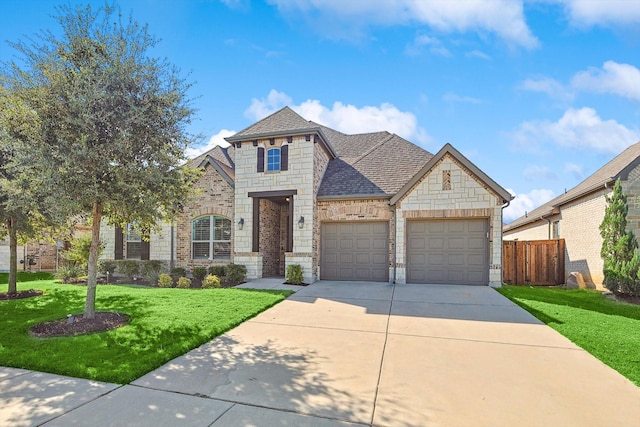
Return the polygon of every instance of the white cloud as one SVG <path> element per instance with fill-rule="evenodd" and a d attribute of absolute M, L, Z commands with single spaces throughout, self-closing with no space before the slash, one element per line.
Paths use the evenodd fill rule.
<path fill-rule="evenodd" d="M 234 135 L 237 131 L 222 129 L 221 131 L 211 137 L 207 143 L 203 145 L 196 147 L 188 147 L 185 151 L 186 156 L 191 159 L 196 157 L 210 150 L 218 145 L 225 147 L 230 146 L 223 138 L 228 137 Z"/>
<path fill-rule="evenodd" d="M 426 35 L 417 35 L 414 39 L 412 43 L 405 48 L 405 54 L 412 56 L 416 56 L 422 54 L 426 50 L 433 54 L 446 57 L 451 57 L 451 52 L 442 45 L 441 41 L 435 38 L 430 37 Z"/>
<path fill-rule="evenodd" d="M 569 162 L 565 164 L 564 171 L 566 174 L 570 174 L 571 175 L 577 180 L 582 180 L 584 177 L 584 171 L 583 167 L 577 164 Z"/>
<path fill-rule="evenodd" d="M 491 57 L 485 53 L 479 50 L 472 50 L 474 51 L 467 52 L 466 55 L 468 57 L 473 57 L 486 60 L 491 60 Z"/>
<path fill-rule="evenodd" d="M 424 129 L 418 126 L 417 119 L 413 113 L 400 111 L 397 107 L 389 103 L 383 103 L 379 106 L 368 106 L 358 107 L 340 102 L 336 102 L 330 107 L 323 106 L 319 100 L 313 100 L 309 99 L 298 105 L 294 105 L 291 98 L 286 94 L 272 89 L 268 96 L 262 99 L 253 99 L 250 107 L 246 110 L 245 115 L 255 120 L 259 120 L 287 105 L 307 120 L 313 121 L 346 133 L 365 133 L 385 130 L 417 143 L 426 144 L 431 139 Z"/>
<path fill-rule="evenodd" d="M 551 180 L 557 180 L 558 176 L 555 172 L 548 167 L 544 166 L 533 165 L 527 167 L 522 171 L 522 175 L 526 178 L 530 180 L 538 180 L 542 179 Z"/>
<path fill-rule="evenodd" d="M 558 3 L 564 6 L 565 12 L 568 16 L 571 24 L 579 27 L 599 25 L 626 24 L 640 23 L 640 3 L 636 0 L 553 0 L 553 2 Z"/>
<path fill-rule="evenodd" d="M 584 91 L 599 93 L 609 93 L 625 97 L 634 100 L 640 100 L 640 70 L 633 65 L 617 63 L 613 61 L 608 61 L 603 64 L 602 69 L 591 67 L 587 70 L 576 73 L 572 80 L 573 86 Z"/>
<path fill-rule="evenodd" d="M 517 194 L 513 189 L 507 189 L 511 194 L 515 196 L 508 207 L 504 209 L 504 213 L 503 220 L 508 223 L 520 217 L 542 205 L 550 200 L 555 196 L 552 190 L 548 189 L 535 189 L 525 194 Z"/>
<path fill-rule="evenodd" d="M 479 104 L 485 102 L 481 99 L 468 96 L 463 96 L 450 92 L 443 94 L 442 100 L 450 104 L 458 103 Z"/>
<path fill-rule="evenodd" d="M 594 150 L 602 152 L 618 153 L 633 143 L 640 141 L 640 132 L 636 129 L 630 129 L 614 120 L 604 120 L 600 118 L 595 110 L 591 108 L 584 107 L 579 109 L 569 108 L 561 118 L 554 122 L 546 120 L 540 121 L 531 121 L 522 123 L 517 131 L 512 135 L 520 148 L 530 148 L 546 141 L 550 141 L 558 145 L 571 148 Z"/>
<path fill-rule="evenodd" d="M 532 34 L 525 21 L 522 2 L 511 0 L 495 0 L 488 2 L 484 0 L 451 1 L 433 0 L 378 0 L 356 1 L 334 0 L 268 0 L 276 6 L 281 13 L 292 14 L 295 19 L 301 15 L 323 25 L 318 27 L 326 31 L 328 37 L 335 36 L 344 37 L 361 35 L 364 28 L 377 25 L 383 26 L 406 25 L 410 24 L 427 25 L 433 29 L 446 33 L 475 31 L 482 33 L 491 32 L 511 44 L 531 48 L 538 47 L 538 41 Z M 342 27 L 342 36 L 339 30 L 331 31 L 330 25 Z"/>
<path fill-rule="evenodd" d="M 560 83 L 553 78 L 545 77 L 538 78 L 532 78 L 524 80 L 519 87 L 524 90 L 543 93 L 547 95 L 551 98 L 565 101 L 569 101 L 573 99 L 573 94 L 569 91 Z"/>

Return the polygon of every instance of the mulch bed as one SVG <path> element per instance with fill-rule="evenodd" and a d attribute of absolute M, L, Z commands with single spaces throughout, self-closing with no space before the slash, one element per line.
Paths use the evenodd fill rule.
<path fill-rule="evenodd" d="M 628 294 L 620 294 L 616 293 L 614 297 L 615 299 L 619 301 L 623 301 L 628 303 L 640 305 L 640 297 L 627 295 Z"/>
<path fill-rule="evenodd" d="M 107 331 L 113 329 L 126 325 L 129 321 L 129 317 L 123 314 L 115 312 L 96 312 L 94 319 L 85 319 L 83 314 L 75 315 L 71 317 L 71 322 L 68 317 L 38 324 L 34 326 L 30 329 L 30 333 L 34 336 L 44 338 L 50 337 L 67 336 Z"/>
<path fill-rule="evenodd" d="M 33 297 L 42 295 L 43 291 L 30 289 L 31 290 L 25 290 L 14 293 L 10 293 L 6 292 L 0 293 L 0 300 L 8 300 L 21 299 Z"/>

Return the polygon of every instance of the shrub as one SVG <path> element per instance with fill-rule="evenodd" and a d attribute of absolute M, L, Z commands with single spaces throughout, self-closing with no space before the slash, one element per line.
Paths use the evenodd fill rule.
<path fill-rule="evenodd" d="M 112 260 L 103 260 L 98 262 L 98 271 L 99 273 L 104 275 L 113 276 L 116 270 L 117 266 L 117 262 Z"/>
<path fill-rule="evenodd" d="M 84 270 L 79 266 L 71 264 L 59 267 L 58 271 L 56 274 L 56 278 L 60 279 L 64 283 L 74 283 L 83 272 Z"/>
<path fill-rule="evenodd" d="M 177 286 L 179 288 L 190 288 L 191 284 L 191 280 L 189 278 L 185 277 L 181 277 L 178 279 Z"/>
<path fill-rule="evenodd" d="M 140 261 L 140 272 L 144 279 L 151 283 L 156 283 L 163 269 L 163 265 L 162 261 L 156 260 L 147 260 L 143 261 Z"/>
<path fill-rule="evenodd" d="M 158 278 L 158 286 L 162 288 L 169 288 L 173 286 L 173 281 L 172 277 L 168 274 L 164 273 L 166 274 L 160 274 Z"/>
<path fill-rule="evenodd" d="M 286 281 L 291 284 L 297 285 L 301 285 L 303 282 L 303 267 L 298 264 L 292 264 L 287 267 L 286 276 Z"/>
<path fill-rule="evenodd" d="M 133 278 L 137 277 L 139 274 L 139 262 L 136 260 L 121 260 L 118 264 L 117 270 L 126 277 Z"/>
<path fill-rule="evenodd" d="M 226 266 L 222 265 L 213 265 L 208 267 L 208 274 L 217 276 L 218 277 L 224 277 L 226 274 Z"/>
<path fill-rule="evenodd" d="M 62 252 L 61 256 L 65 260 L 67 264 L 72 264 L 77 266 L 84 270 L 86 270 L 88 264 L 90 247 L 92 240 L 91 236 L 84 236 L 72 239 L 70 243 L 71 245 L 69 249 Z M 99 248 L 99 255 L 101 254 L 105 244 L 100 243 Z"/>
<path fill-rule="evenodd" d="M 177 267 L 176 267 L 171 270 L 170 275 L 173 279 L 176 283 L 179 279 L 179 278 L 184 277 L 186 276 L 186 272 L 185 268 Z"/>
<path fill-rule="evenodd" d="M 207 268 L 203 267 L 194 267 L 193 270 L 193 277 L 201 281 L 204 279 L 207 274 Z"/>
<path fill-rule="evenodd" d="M 225 277 L 227 282 L 234 283 L 243 283 L 246 278 L 247 270 L 246 266 L 232 263 L 231 263 L 226 266 L 226 275 Z"/>
<path fill-rule="evenodd" d="M 202 284 L 202 288 L 208 289 L 215 288 L 220 288 L 221 284 L 220 283 L 220 279 L 215 275 L 209 274 L 203 279 Z"/>

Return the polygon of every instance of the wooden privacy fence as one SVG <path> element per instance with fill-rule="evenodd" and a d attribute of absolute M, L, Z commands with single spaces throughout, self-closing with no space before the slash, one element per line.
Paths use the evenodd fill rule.
<path fill-rule="evenodd" d="M 552 240 L 518 241 L 503 241 L 503 282 L 508 284 L 549 286 L 564 284 L 564 261 L 565 243 L 564 239 L 556 239 Z"/>

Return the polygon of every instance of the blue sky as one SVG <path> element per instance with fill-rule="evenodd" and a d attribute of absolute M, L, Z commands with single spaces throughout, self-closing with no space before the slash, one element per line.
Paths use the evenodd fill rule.
<path fill-rule="evenodd" d="M 435 153 L 448 141 L 517 198 L 504 212 L 507 223 L 578 183 L 640 138 L 640 0 L 537 0 L 533 1 L 487 0 L 432 1 L 428 0 L 200 0 L 130 0 L 119 2 L 123 12 L 148 25 L 150 32 L 163 40 L 152 54 L 165 57 L 184 71 L 195 84 L 191 92 L 198 114 L 190 130 L 203 138 L 187 152 L 193 156 L 287 104 L 304 117 L 348 133 L 389 130 Z M 56 1 L 34 0 L 0 0 L 0 40 L 18 41 L 43 29 L 58 30 L 54 18 Z M 4 42 L 0 46 L 0 61 L 9 60 L 14 53 Z M 73 1 L 69 4 L 104 5 L 103 1 Z"/>

